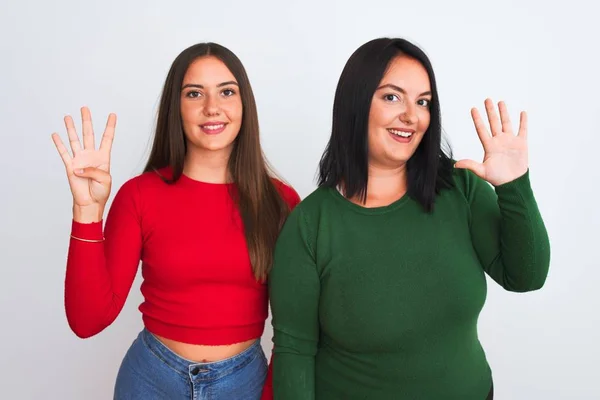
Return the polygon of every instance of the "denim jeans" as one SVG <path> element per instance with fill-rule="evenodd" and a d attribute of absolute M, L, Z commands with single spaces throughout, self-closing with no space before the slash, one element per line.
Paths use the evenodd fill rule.
<path fill-rule="evenodd" d="M 205 363 L 198 363 L 182 358 L 162 344 L 154 335 L 144 328 L 134 341 L 125 356 L 120 367 L 116 381 L 114 393 L 114 400 L 180 400 L 256 400 L 260 399 L 268 368 L 267 361 L 259 340 L 240 354 L 221 361 Z"/>

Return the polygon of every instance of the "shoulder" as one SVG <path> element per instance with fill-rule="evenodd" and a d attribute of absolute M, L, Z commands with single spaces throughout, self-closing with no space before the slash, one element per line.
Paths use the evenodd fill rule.
<path fill-rule="evenodd" d="M 306 198 L 301 201 L 300 206 L 308 211 L 312 209 L 318 209 L 330 202 L 333 198 L 330 193 L 333 189 L 326 187 L 318 187 L 312 191 Z"/>
<path fill-rule="evenodd" d="M 317 225 L 323 213 L 333 212 L 332 207 L 336 208 L 337 204 L 334 203 L 334 198 L 330 193 L 333 189 L 325 187 L 318 187 L 303 199 L 300 202 L 292 212 L 297 217 L 302 216 L 302 219 L 311 224 L 316 223 Z"/>
<path fill-rule="evenodd" d="M 471 171 L 467 169 L 459 168 L 454 168 L 452 176 L 455 184 L 455 190 L 461 193 L 467 199 L 471 198 L 474 192 L 481 189 L 488 189 L 492 190 L 491 185 L 487 182 L 476 175 Z"/>
<path fill-rule="evenodd" d="M 125 201 L 129 199 L 131 201 L 140 202 L 142 197 L 146 197 L 155 198 L 157 194 L 169 186 L 164 180 L 164 179 L 169 177 L 168 170 L 156 170 L 141 173 L 125 180 L 116 193 L 115 200 Z"/>
<path fill-rule="evenodd" d="M 276 178 L 271 178 L 274 185 L 283 199 L 288 205 L 290 209 L 294 209 L 302 200 L 297 192 L 291 185 L 287 184 Z"/>
<path fill-rule="evenodd" d="M 160 170 L 155 170 L 141 173 L 126 180 L 121 187 L 120 190 L 125 191 L 138 190 L 146 188 L 150 188 L 154 186 L 162 186 L 168 184 L 163 180 L 170 177 L 168 169 L 158 169 Z"/>
<path fill-rule="evenodd" d="M 455 195 L 471 207 L 475 204 L 484 203 L 495 204 L 497 200 L 496 188 L 488 182 L 471 171 L 467 169 L 459 168 L 455 168 L 453 172 L 453 177 L 455 184 L 454 190 L 452 190 Z"/>
<path fill-rule="evenodd" d="M 284 225 L 281 236 L 280 242 L 285 242 L 293 239 L 296 235 L 300 235 L 310 249 L 315 249 L 319 230 L 322 223 L 329 220 L 328 218 L 322 219 L 323 216 L 330 215 L 334 212 L 333 207 L 338 206 L 333 202 L 334 198 L 330 192 L 332 189 L 320 187 L 312 192 L 302 200 L 299 203 L 290 213 Z"/>
<path fill-rule="evenodd" d="M 452 172 L 452 177 L 455 185 L 455 189 L 464 194 L 468 193 L 468 189 L 472 184 L 472 178 L 475 177 L 473 173 L 466 169 L 454 168 Z"/>

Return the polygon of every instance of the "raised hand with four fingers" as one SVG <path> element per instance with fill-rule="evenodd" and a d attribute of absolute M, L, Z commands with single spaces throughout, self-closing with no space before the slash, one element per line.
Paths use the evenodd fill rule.
<path fill-rule="evenodd" d="M 81 108 L 83 148 L 78 135 L 72 117 L 68 116 L 64 119 L 72 154 L 70 154 L 57 133 L 52 134 L 53 141 L 64 163 L 70 187 L 73 196 L 74 218 L 83 222 L 91 222 L 101 219 L 103 212 L 111 191 L 110 154 L 113 141 L 116 123 L 116 114 L 110 114 L 102 138 L 100 146 L 96 149 L 90 110 L 86 107 Z"/>

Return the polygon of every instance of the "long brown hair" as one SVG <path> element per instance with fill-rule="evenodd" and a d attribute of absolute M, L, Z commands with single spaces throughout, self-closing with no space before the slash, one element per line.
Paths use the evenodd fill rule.
<path fill-rule="evenodd" d="M 206 56 L 214 56 L 223 62 L 235 77 L 238 83 L 243 107 L 243 116 L 239 134 L 235 140 L 228 164 L 228 171 L 233 181 L 235 189 L 231 193 L 240 213 L 244 227 L 246 241 L 255 279 L 265 282 L 272 265 L 273 249 L 281 228 L 290 211 L 272 180 L 274 174 L 263 153 L 260 143 L 257 109 L 253 92 L 244 67 L 236 55 L 225 47 L 214 43 L 201 43 L 189 47 L 179 54 L 172 64 L 165 82 L 160 102 L 153 145 L 144 172 L 153 171 L 169 166 L 172 171 L 172 177 L 164 180 L 168 183 L 176 182 L 183 172 L 185 155 L 187 147 L 180 114 L 180 97 L 183 78 L 190 64 L 198 58 Z"/>

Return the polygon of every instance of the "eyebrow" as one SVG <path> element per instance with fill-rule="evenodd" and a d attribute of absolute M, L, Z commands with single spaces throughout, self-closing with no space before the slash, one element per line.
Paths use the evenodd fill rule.
<path fill-rule="evenodd" d="M 400 87 L 393 84 L 386 84 L 377 88 L 376 90 L 379 90 L 385 88 L 390 88 L 404 94 L 406 94 L 406 91 Z M 432 95 L 431 91 L 427 91 L 420 94 L 419 95 L 419 96 Z"/>
<path fill-rule="evenodd" d="M 195 88 L 204 89 L 204 86 L 199 84 L 187 84 L 183 86 L 182 89 L 189 88 Z M 223 82 L 217 85 L 217 87 L 221 87 L 229 85 L 235 85 L 239 87 L 238 83 L 234 81 L 225 81 L 227 82 Z"/>

